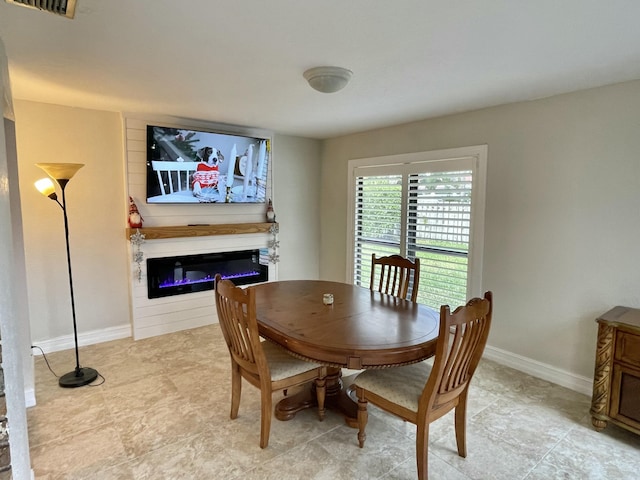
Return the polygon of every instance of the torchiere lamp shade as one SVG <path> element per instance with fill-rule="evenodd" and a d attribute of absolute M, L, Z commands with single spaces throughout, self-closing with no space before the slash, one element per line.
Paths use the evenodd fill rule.
<path fill-rule="evenodd" d="M 74 163 L 37 163 L 35 165 L 43 170 L 53 179 L 57 181 L 62 180 L 70 180 L 75 174 L 78 170 L 84 166 L 84 164 Z"/>
<path fill-rule="evenodd" d="M 49 178 L 43 178 L 35 182 L 35 186 L 37 190 L 45 196 L 49 197 L 53 194 L 55 194 L 55 187 L 53 181 Z"/>

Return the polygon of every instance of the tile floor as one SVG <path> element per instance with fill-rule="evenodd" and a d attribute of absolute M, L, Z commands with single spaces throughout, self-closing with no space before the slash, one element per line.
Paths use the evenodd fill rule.
<path fill-rule="evenodd" d="M 245 382 L 239 418 L 230 421 L 229 368 L 228 354 L 218 326 L 214 325 L 134 342 L 130 338 L 81 348 L 81 365 L 97 369 L 107 380 L 101 385 L 62 390 L 41 356 L 36 358 L 36 406 L 28 410 L 31 459 L 36 479 L 140 480 L 145 479 L 261 479 L 383 479 L 388 480 L 413 479 L 416 475 L 413 427 L 371 406 L 365 448 L 359 450 L 355 430 L 348 427 L 337 413 L 328 412 L 324 422 L 319 422 L 314 411 L 300 412 L 291 422 L 273 420 L 269 448 L 259 449 L 259 392 Z M 591 427 L 588 412 L 591 400 L 585 396 L 483 359 L 471 386 L 467 428 L 468 458 L 457 457 L 452 416 L 448 415 L 432 424 L 429 459 L 430 480 L 503 479 L 507 480 L 604 479 L 640 479 L 640 437 L 611 425 L 598 434 Z M 73 351 L 56 352 L 47 356 L 53 370 L 59 375 L 73 369 L 75 363 Z"/>

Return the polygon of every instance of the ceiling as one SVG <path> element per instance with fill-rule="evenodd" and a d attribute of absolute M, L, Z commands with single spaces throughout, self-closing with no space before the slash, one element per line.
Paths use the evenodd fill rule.
<path fill-rule="evenodd" d="M 0 37 L 6 46 L 14 98 L 109 111 L 171 116 L 260 128 L 278 133 L 314 138 L 326 138 L 438 116 L 625 81 L 640 79 L 640 0 L 326 0 L 315 2 L 288 0 L 189 0 L 185 2 L 161 0 L 78 0 L 74 20 L 0 1 Z M 338 93 L 325 94 L 312 90 L 301 75 L 307 68 L 322 65 L 337 65 L 353 70 L 352 81 Z"/>

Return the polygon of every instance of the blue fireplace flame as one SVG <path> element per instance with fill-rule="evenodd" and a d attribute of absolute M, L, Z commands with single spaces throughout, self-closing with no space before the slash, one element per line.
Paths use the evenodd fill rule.
<path fill-rule="evenodd" d="M 158 288 L 168 288 L 172 287 L 196 284 L 209 282 L 213 282 L 214 280 L 211 275 L 207 275 L 200 279 L 190 279 L 186 278 L 168 281 L 165 281 L 159 284 Z M 222 279 L 231 279 L 232 281 L 239 278 L 254 277 L 261 274 L 256 270 L 247 272 L 228 275 L 221 275 Z"/>

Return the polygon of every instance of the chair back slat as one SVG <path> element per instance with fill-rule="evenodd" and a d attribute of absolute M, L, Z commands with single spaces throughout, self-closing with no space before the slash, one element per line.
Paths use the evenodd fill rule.
<path fill-rule="evenodd" d="M 417 298 L 420 272 L 420 263 L 419 259 L 412 261 L 399 255 L 394 255 L 382 257 L 376 257 L 375 252 L 372 256 L 371 270 L 370 289 L 374 290 L 406 300 L 410 285 L 412 289 L 410 300 L 415 302 Z M 378 265 L 380 266 L 378 275 Z"/>
<path fill-rule="evenodd" d="M 460 339 L 456 350 L 450 352 L 450 359 L 452 359 L 452 366 L 448 376 L 443 377 L 443 384 L 446 379 L 446 384 L 440 386 L 439 392 L 445 392 L 466 384 L 470 378 L 470 369 L 473 356 L 473 352 L 477 347 L 482 331 L 477 320 L 473 320 L 472 322 L 454 327 L 456 330 L 455 336 Z"/>

